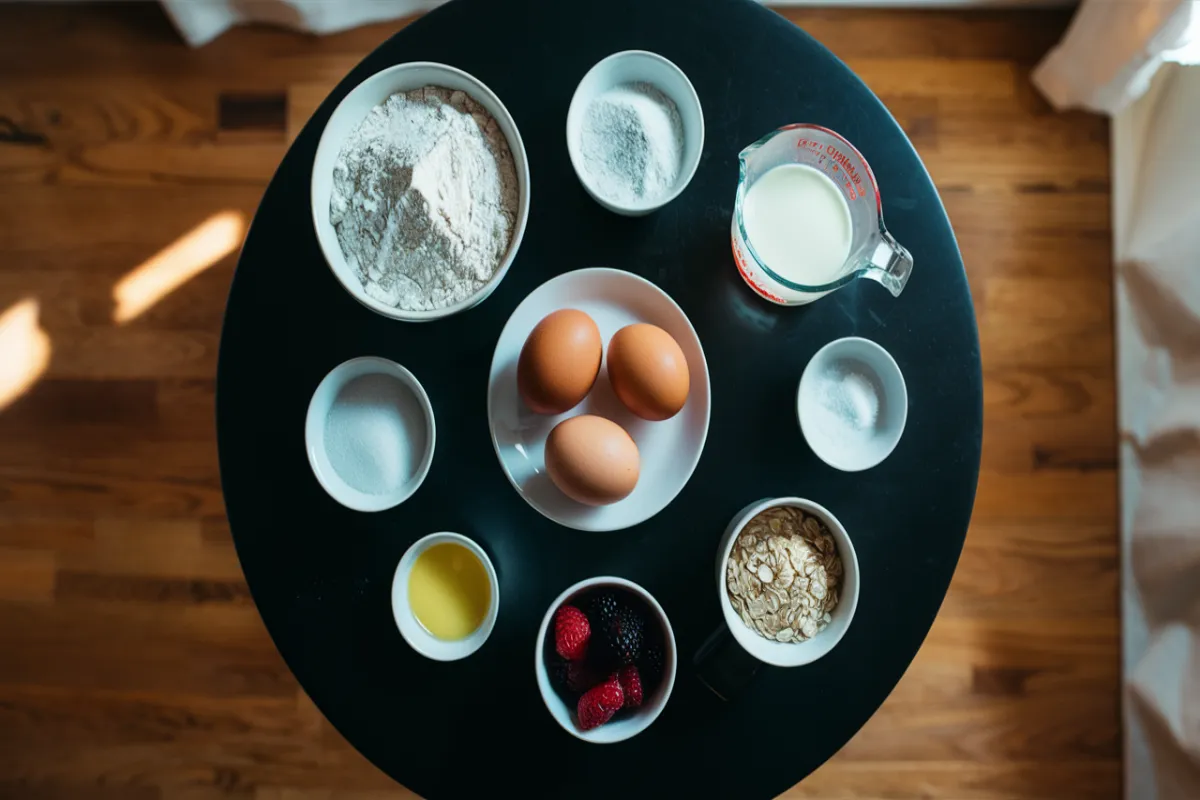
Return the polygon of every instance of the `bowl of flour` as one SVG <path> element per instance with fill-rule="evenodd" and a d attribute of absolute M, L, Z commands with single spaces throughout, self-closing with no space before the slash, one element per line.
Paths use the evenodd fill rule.
<path fill-rule="evenodd" d="M 355 299 L 378 314 L 404 321 L 431 321 L 471 308 L 491 294 L 509 269 L 523 238 L 529 212 L 529 173 L 525 149 L 518 128 L 502 102 L 480 81 L 455 67 L 429 62 L 413 62 L 386 68 L 355 87 L 334 110 L 321 136 L 313 167 L 311 194 L 314 224 L 320 247 L 335 277 Z"/>

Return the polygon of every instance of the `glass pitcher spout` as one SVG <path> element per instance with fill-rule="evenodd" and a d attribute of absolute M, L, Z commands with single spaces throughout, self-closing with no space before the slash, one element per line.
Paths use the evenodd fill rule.
<path fill-rule="evenodd" d="M 908 281 L 913 267 L 913 258 L 907 249 L 901 245 L 885 230 L 881 229 L 876 239 L 876 245 L 868 266 L 862 276 L 875 280 L 882 285 L 896 298 L 900 295 Z"/>

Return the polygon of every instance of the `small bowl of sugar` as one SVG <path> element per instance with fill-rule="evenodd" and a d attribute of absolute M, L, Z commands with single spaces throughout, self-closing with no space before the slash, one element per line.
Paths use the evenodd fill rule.
<path fill-rule="evenodd" d="M 405 501 L 417 490 L 430 470 L 435 446 L 435 427 L 432 405 L 422 385 L 410 371 L 395 362 L 377 357 L 358 357 L 345 362 L 334 368 L 318 385 L 308 407 L 305 433 L 307 454 L 316 479 L 331 497 L 351 510 L 373 512 L 389 509 Z"/>
<path fill-rule="evenodd" d="M 680 68 L 663 56 L 643 50 L 628 50 L 609 55 L 590 69 L 578 85 L 569 108 L 566 127 L 568 151 L 574 170 L 587 193 L 604 208 L 624 216 L 640 216 L 651 213 L 676 198 L 690 182 L 700 162 L 705 133 L 703 111 L 694 86 Z"/>
<path fill-rule="evenodd" d="M 876 342 L 860 337 L 845 337 L 826 344 L 810 360 L 801 377 L 797 399 L 797 410 L 802 433 L 815 454 L 831 467 L 848 472 L 861 471 L 875 466 L 887 458 L 900 440 L 906 423 L 908 406 L 906 385 L 901 371 L 892 356 Z"/>

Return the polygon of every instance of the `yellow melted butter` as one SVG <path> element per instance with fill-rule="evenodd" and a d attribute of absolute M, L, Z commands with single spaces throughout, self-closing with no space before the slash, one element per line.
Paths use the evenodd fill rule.
<path fill-rule="evenodd" d="M 418 622 L 432 635 L 442 640 L 458 640 L 467 637 L 481 625 L 490 607 L 490 581 L 483 563 L 468 549 L 456 543 L 444 543 L 430 547 L 418 556 L 413 565 L 408 580 L 408 594 L 410 606 Z"/>

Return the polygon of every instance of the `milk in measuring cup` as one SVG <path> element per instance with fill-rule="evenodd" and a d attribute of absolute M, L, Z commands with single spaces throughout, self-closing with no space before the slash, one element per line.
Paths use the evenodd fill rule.
<path fill-rule="evenodd" d="M 746 234 L 760 260 L 780 276 L 791 282 L 808 286 L 820 286 L 839 279 L 845 266 L 852 241 L 852 222 L 848 204 L 836 184 L 820 170 L 803 164 L 784 164 L 772 168 L 751 184 L 744 201 L 743 218 Z"/>

